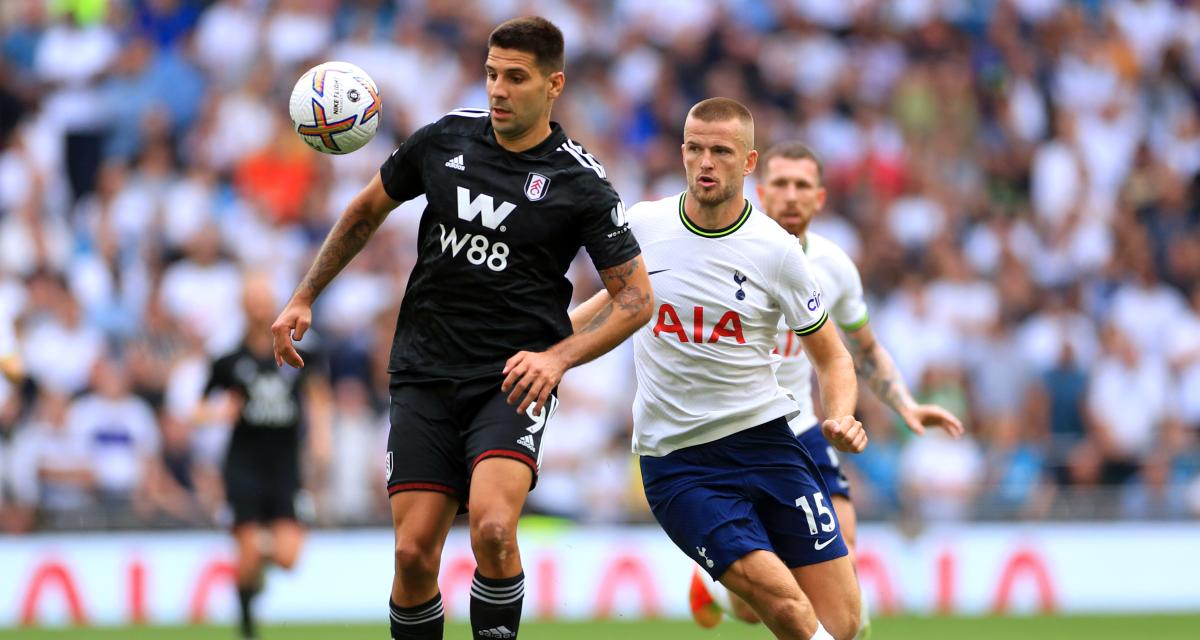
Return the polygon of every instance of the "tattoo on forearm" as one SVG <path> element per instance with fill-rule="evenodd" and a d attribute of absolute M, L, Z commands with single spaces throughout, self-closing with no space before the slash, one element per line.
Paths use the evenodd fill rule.
<path fill-rule="evenodd" d="M 600 271 L 600 275 L 606 287 L 612 290 L 611 285 L 616 285 L 618 292 L 610 306 L 616 306 L 623 312 L 630 315 L 635 315 L 652 302 L 649 292 L 643 291 L 635 285 L 630 284 L 631 277 L 637 272 L 640 265 L 640 259 L 636 257 L 626 263 Z"/>
<path fill-rule="evenodd" d="M 611 315 L 614 307 L 611 301 L 602 306 L 602 308 L 595 314 L 591 320 L 576 333 L 586 333 L 596 330 L 604 324 Z"/>
<path fill-rule="evenodd" d="M 894 364 L 876 340 L 872 340 L 867 344 L 852 335 L 848 336 L 849 348 L 858 375 L 876 395 L 883 402 L 897 412 L 914 403 L 910 393 Z"/>
<path fill-rule="evenodd" d="M 619 291 L 613 302 L 614 305 L 619 307 L 623 312 L 629 315 L 635 315 L 652 302 L 651 297 L 649 293 L 641 291 L 636 285 L 630 285 Z"/>
<path fill-rule="evenodd" d="M 297 289 L 305 293 L 314 300 L 329 283 L 363 247 L 374 232 L 376 226 L 361 218 L 353 221 L 347 219 L 339 220 L 320 249 L 314 263 Z"/>
<path fill-rule="evenodd" d="M 607 288 L 612 281 L 620 282 L 619 289 L 627 285 L 629 280 L 637 270 L 640 263 L 639 258 L 635 257 L 627 262 L 607 269 L 604 269 L 599 272 L 602 280 Z"/>

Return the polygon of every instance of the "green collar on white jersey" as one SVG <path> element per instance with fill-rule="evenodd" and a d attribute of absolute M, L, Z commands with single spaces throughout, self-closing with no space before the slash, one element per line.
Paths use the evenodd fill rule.
<path fill-rule="evenodd" d="M 748 200 L 744 200 L 744 205 L 742 213 L 736 221 L 730 225 L 722 229 L 714 230 L 706 230 L 694 224 L 685 213 L 684 202 L 686 195 L 686 191 L 680 195 L 678 207 L 680 219 L 683 224 L 688 230 L 697 235 L 707 238 L 718 238 L 730 235 L 742 227 L 749 218 L 752 208 Z"/>

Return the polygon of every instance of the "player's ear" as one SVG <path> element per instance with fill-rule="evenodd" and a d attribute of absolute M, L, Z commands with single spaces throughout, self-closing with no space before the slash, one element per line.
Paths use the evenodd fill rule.
<path fill-rule="evenodd" d="M 565 73 L 561 71 L 554 71 L 548 77 L 548 98 L 553 99 L 557 99 L 562 93 L 565 86 Z"/>
<path fill-rule="evenodd" d="M 751 149 L 748 154 L 744 171 L 744 176 L 747 176 L 754 172 L 755 168 L 756 168 L 759 154 L 758 154 L 757 150 Z"/>

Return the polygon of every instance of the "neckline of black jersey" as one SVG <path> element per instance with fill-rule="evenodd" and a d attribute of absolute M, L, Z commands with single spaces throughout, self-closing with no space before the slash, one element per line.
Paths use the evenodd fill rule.
<path fill-rule="evenodd" d="M 748 200 L 744 199 L 743 211 L 737 220 L 722 229 L 712 230 L 705 229 L 696 224 L 687 216 L 684 205 L 686 191 L 679 196 L 678 210 L 681 221 L 685 228 L 697 235 L 707 238 L 715 238 L 724 237 L 732 234 L 742 227 L 749 218 L 752 208 Z"/>
<path fill-rule="evenodd" d="M 565 141 L 566 136 L 560 124 L 555 121 L 550 121 L 551 132 L 545 139 L 529 149 L 518 152 L 511 151 L 503 147 L 497 140 L 490 116 L 487 119 L 486 136 L 490 143 L 503 152 L 521 156 L 540 157 L 547 155 L 559 147 Z"/>

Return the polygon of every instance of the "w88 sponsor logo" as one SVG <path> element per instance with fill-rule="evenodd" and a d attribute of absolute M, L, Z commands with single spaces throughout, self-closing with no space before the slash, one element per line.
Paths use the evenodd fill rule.
<path fill-rule="evenodd" d="M 508 265 L 507 258 L 511 251 L 506 243 L 498 241 L 492 242 L 485 236 L 479 234 L 465 233 L 459 234 L 458 230 L 439 224 L 440 242 L 443 253 L 450 252 L 452 256 L 458 257 L 461 253 L 465 253 L 465 259 L 474 265 L 485 265 L 489 269 L 496 272 L 504 271 Z"/>

